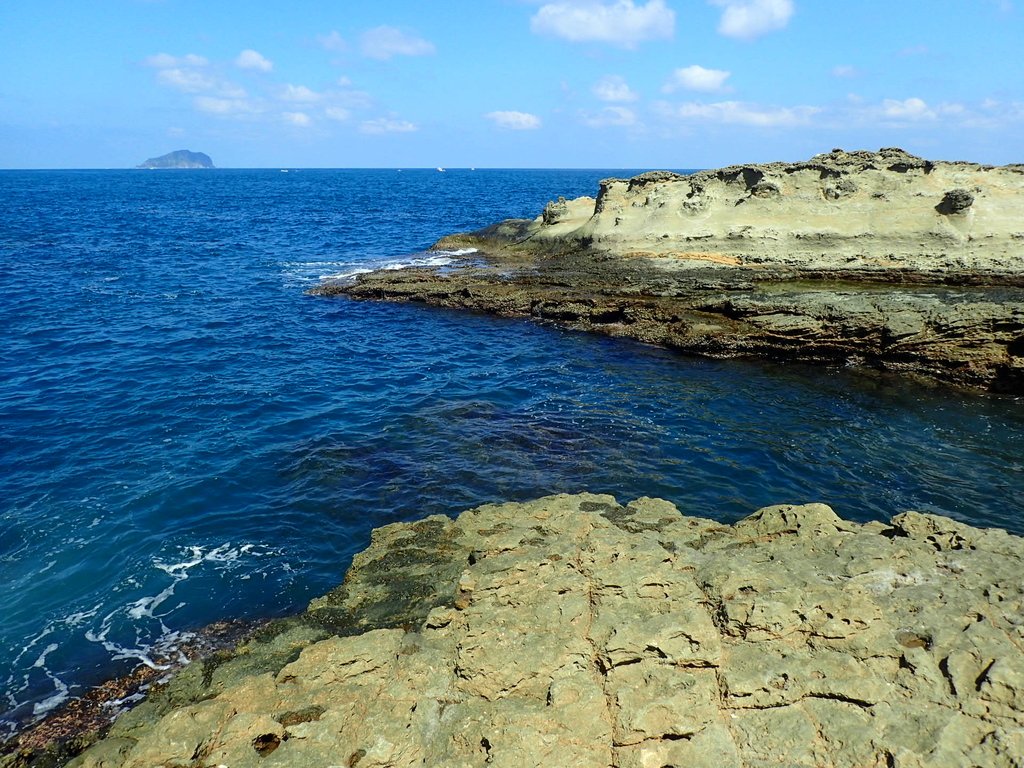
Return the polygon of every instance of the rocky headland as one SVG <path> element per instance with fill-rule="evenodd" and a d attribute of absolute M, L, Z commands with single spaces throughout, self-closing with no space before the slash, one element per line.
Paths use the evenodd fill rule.
<path fill-rule="evenodd" d="M 136 167 L 140 169 L 210 169 L 215 167 L 211 159 L 207 154 L 200 152 L 193 152 L 189 150 L 177 150 L 155 158 L 151 158 Z"/>
<path fill-rule="evenodd" d="M 682 515 L 671 503 L 646 497 L 621 506 L 613 497 L 581 494 L 475 508 L 456 518 L 435 517 L 376 530 L 369 548 L 355 558 L 343 584 L 296 617 L 271 623 L 247 643 L 193 664 L 116 722 L 107 736 L 70 763 L 78 768 L 220 766 L 597 766 L 822 767 L 1021 766 L 1024 749 L 1024 541 L 999 530 L 981 530 L 939 517 L 907 511 L 886 523 L 848 523 L 823 504 L 768 507 L 733 525 Z M 26 756 L 12 755 L 0 765 L 25 765 Z"/>
<path fill-rule="evenodd" d="M 981 390 L 1024 394 L 1024 181 L 1024 165 L 994 167 L 962 162 L 932 162 L 894 148 L 873 152 L 834 150 L 801 163 L 734 166 L 687 175 L 657 171 L 626 179 L 604 179 L 596 197 L 552 201 L 534 220 L 508 220 L 476 232 L 445 237 L 434 248 L 455 251 L 477 249 L 454 268 L 394 270 L 361 275 L 352 283 L 326 282 L 312 293 L 368 299 L 412 301 L 534 319 L 668 346 L 686 353 L 717 358 L 740 357 L 806 361 L 895 372 Z"/>

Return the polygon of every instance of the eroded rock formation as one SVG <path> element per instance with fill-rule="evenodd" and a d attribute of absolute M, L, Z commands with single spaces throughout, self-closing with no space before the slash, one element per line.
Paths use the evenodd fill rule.
<path fill-rule="evenodd" d="M 597 197 L 552 201 L 535 220 L 508 220 L 474 233 L 445 237 L 435 248 L 478 249 L 463 265 L 443 270 L 396 270 L 360 275 L 354 283 L 326 283 L 312 293 L 370 299 L 412 301 L 535 319 L 666 345 L 687 353 L 718 358 L 757 357 L 863 367 L 917 376 L 977 389 L 1024 394 L 1024 180 L 1024 166 L 989 167 L 966 163 L 933 163 L 892 148 L 875 153 L 834 151 L 802 163 L 737 166 L 685 176 L 662 171 L 602 181 Z"/>
<path fill-rule="evenodd" d="M 525 236 L 537 244 L 579 244 L 616 254 L 682 261 L 729 257 L 744 265 L 774 264 L 834 272 L 909 269 L 919 272 L 973 272 L 1019 274 L 1024 256 L 1024 219 L 1019 215 L 1024 194 L 1024 166 L 993 167 L 970 163 L 931 162 L 894 148 L 871 152 L 834 150 L 801 163 L 735 166 L 685 175 L 654 171 L 629 179 L 605 179 L 595 200 L 562 201 L 560 215 L 531 223 Z"/>
<path fill-rule="evenodd" d="M 474 508 L 454 521 L 440 517 L 379 529 L 337 592 L 313 603 L 305 619 L 284 624 L 218 662 L 198 665 L 116 724 L 110 735 L 72 764 L 84 768 L 123 766 L 510 766 L 744 766 L 1020 766 L 1024 748 L 1024 542 L 1001 531 L 975 529 L 947 519 L 908 511 L 887 523 L 847 523 L 822 504 L 766 508 L 732 526 L 682 515 L 668 502 L 643 498 L 621 507 L 612 497 L 585 494 Z"/>

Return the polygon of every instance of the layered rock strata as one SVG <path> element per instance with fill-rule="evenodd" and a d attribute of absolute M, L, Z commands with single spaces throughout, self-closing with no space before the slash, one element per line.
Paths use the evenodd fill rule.
<path fill-rule="evenodd" d="M 612 497 L 584 494 L 470 509 L 455 520 L 439 517 L 378 529 L 339 590 L 311 605 L 310 610 L 223 658 L 194 666 L 115 725 L 109 736 L 71 763 L 82 768 L 122 766 L 515 766 L 803 766 L 1020 766 L 1024 755 L 1024 541 L 997 530 L 980 530 L 938 517 L 908 511 L 887 523 L 847 523 L 822 504 L 769 507 L 731 526 L 682 515 L 666 501 L 643 498 L 621 507 Z"/>
<path fill-rule="evenodd" d="M 916 375 L 960 386 L 1021 394 L 1024 389 L 1024 166 L 990 167 L 964 163 L 933 163 L 894 149 L 876 153 L 834 151 L 803 163 L 738 166 L 686 176 L 662 171 L 602 182 L 598 197 L 554 201 L 534 220 L 509 220 L 475 233 L 444 238 L 436 248 L 479 250 L 455 268 L 387 271 L 360 275 L 354 283 L 326 283 L 312 293 L 368 299 L 412 301 L 534 319 L 666 345 L 687 353 L 719 358 L 756 357 L 857 366 Z"/>

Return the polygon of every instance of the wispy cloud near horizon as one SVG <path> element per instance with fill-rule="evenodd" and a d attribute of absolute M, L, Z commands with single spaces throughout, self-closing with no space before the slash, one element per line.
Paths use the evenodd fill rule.
<path fill-rule="evenodd" d="M 501 128 L 512 130 L 535 130 L 540 128 L 542 124 L 541 118 L 534 114 L 518 111 L 492 111 L 484 115 L 485 118 Z"/>
<path fill-rule="evenodd" d="M 379 118 L 363 121 L 360 125 L 360 132 L 367 134 L 374 135 L 400 133 L 411 133 L 418 130 L 418 126 L 410 121 L 391 118 Z"/>
<path fill-rule="evenodd" d="M 360 49 L 363 55 L 369 58 L 381 60 L 387 60 L 397 56 L 422 56 L 435 54 L 436 49 L 433 43 L 414 34 L 405 32 L 397 28 L 384 25 L 368 30 L 360 37 Z"/>

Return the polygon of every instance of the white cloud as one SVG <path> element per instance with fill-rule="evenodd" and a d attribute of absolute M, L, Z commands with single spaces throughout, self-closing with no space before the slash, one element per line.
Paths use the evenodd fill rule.
<path fill-rule="evenodd" d="M 494 111 L 484 115 L 485 118 L 493 122 L 499 127 L 512 130 L 533 130 L 541 127 L 541 120 L 538 116 L 528 113 L 516 111 Z"/>
<path fill-rule="evenodd" d="M 849 100 L 849 107 L 845 110 L 840 109 L 833 116 L 833 122 L 844 126 L 861 125 L 874 127 L 882 124 L 888 129 L 913 128 L 917 130 L 923 129 L 972 128 L 991 130 L 1007 129 L 1011 124 L 1019 121 L 1023 115 L 1008 104 L 1002 104 L 985 99 L 972 103 L 952 102 L 930 103 L 918 97 L 904 99 L 885 99 L 879 102 L 868 102 L 863 99 Z"/>
<path fill-rule="evenodd" d="M 307 127 L 311 125 L 312 121 L 308 114 L 301 112 L 283 112 L 282 117 L 284 120 L 292 125 L 299 127 Z"/>
<path fill-rule="evenodd" d="M 243 69 L 252 69 L 267 72 L 273 70 L 273 63 L 258 52 L 251 49 L 244 49 L 238 56 L 235 61 L 236 66 Z"/>
<path fill-rule="evenodd" d="M 243 99 L 247 97 L 246 90 L 230 82 L 216 79 L 198 71 L 178 68 L 160 70 L 157 75 L 157 79 L 161 84 L 185 93 L 198 94 L 207 94 L 229 99 Z"/>
<path fill-rule="evenodd" d="M 223 99 L 238 100 L 247 98 L 247 92 L 238 85 L 216 77 L 204 69 L 209 63 L 204 57 L 192 54 L 181 57 L 175 57 L 163 52 L 147 58 L 144 63 L 157 69 L 156 78 L 158 83 L 183 93 L 208 95 Z"/>
<path fill-rule="evenodd" d="M 377 119 L 364 121 L 360 126 L 360 131 L 364 133 L 371 134 L 404 133 L 418 131 L 418 126 L 408 121 L 385 118 L 379 118 Z"/>
<path fill-rule="evenodd" d="M 596 114 L 584 113 L 582 117 L 584 124 L 590 127 L 598 128 L 610 126 L 619 126 L 623 127 L 636 125 L 638 121 L 634 111 L 626 107 L 618 106 L 610 106 L 603 109 Z"/>
<path fill-rule="evenodd" d="M 333 120 L 340 122 L 348 121 L 351 117 L 351 113 L 349 110 L 339 107 L 329 107 L 324 110 L 325 116 Z"/>
<path fill-rule="evenodd" d="M 616 75 L 608 75 L 599 80 L 593 87 L 592 91 L 600 100 L 610 102 L 629 102 L 637 100 L 638 96 L 636 92 L 631 89 L 623 77 Z"/>
<path fill-rule="evenodd" d="M 178 68 L 161 69 L 157 75 L 158 81 L 162 84 L 187 93 L 197 93 L 211 91 L 216 88 L 216 83 L 212 78 L 200 72 Z"/>
<path fill-rule="evenodd" d="M 341 35 L 336 30 L 332 30 L 328 35 L 317 35 L 317 42 L 326 50 L 336 52 L 342 52 L 348 49 L 347 43 Z"/>
<path fill-rule="evenodd" d="M 851 65 L 838 65 L 833 67 L 831 71 L 832 76 L 839 78 L 854 78 L 860 76 L 860 71 L 855 67 Z"/>
<path fill-rule="evenodd" d="M 787 107 L 763 107 L 745 102 L 733 101 L 706 103 L 689 102 L 677 105 L 663 105 L 661 110 L 667 117 L 689 121 L 701 121 L 714 123 L 742 125 L 767 128 L 793 126 L 807 124 L 813 116 L 821 112 L 821 108 L 809 106 Z"/>
<path fill-rule="evenodd" d="M 973 106 L 954 103 L 941 104 L 936 110 L 940 115 L 948 119 L 939 124 L 944 126 L 953 121 L 957 124 L 968 128 L 988 130 L 1004 130 L 1010 128 L 1018 135 L 1020 130 L 1014 124 L 1024 122 L 1024 102 L 1000 102 L 987 98 Z"/>
<path fill-rule="evenodd" d="M 411 56 L 429 55 L 435 53 L 435 46 L 430 42 L 417 36 L 405 33 L 395 27 L 385 26 L 380 26 L 367 31 L 362 35 L 360 47 L 364 56 L 375 59 L 386 60 L 398 55 Z"/>
<path fill-rule="evenodd" d="M 926 102 L 919 98 L 914 97 L 903 100 L 885 99 L 882 103 L 882 115 L 887 118 L 901 120 L 928 120 L 936 118 L 936 112 L 928 106 Z"/>
<path fill-rule="evenodd" d="M 663 87 L 663 92 L 670 93 L 678 89 L 709 92 L 724 90 L 724 83 L 732 74 L 728 71 L 713 69 L 708 69 L 698 65 L 693 65 L 683 68 L 677 68 Z"/>
<path fill-rule="evenodd" d="M 317 101 L 322 98 L 321 94 L 315 92 L 303 85 L 298 85 L 286 84 L 281 93 L 281 97 L 284 101 L 309 103 Z"/>
<path fill-rule="evenodd" d="M 783 29 L 788 23 L 794 12 L 794 0 L 708 0 L 714 5 L 724 8 L 718 28 L 719 33 L 726 36 L 749 40 L 771 32 Z"/>
<path fill-rule="evenodd" d="M 605 42 L 630 48 L 645 40 L 670 38 L 674 35 L 675 13 L 665 5 L 664 0 L 651 0 L 638 6 L 633 0 L 616 0 L 610 3 L 600 2 L 596 0 L 557 0 L 543 5 L 531 19 L 531 30 L 535 33 L 552 35 L 573 42 Z"/>
<path fill-rule="evenodd" d="M 250 115 L 259 111 L 252 103 L 245 99 L 237 98 L 221 98 L 209 96 L 200 96 L 195 98 L 194 105 L 199 111 L 220 116 L 231 116 Z"/>
<path fill-rule="evenodd" d="M 193 54 L 188 54 L 182 57 L 177 57 L 164 53 L 160 53 L 146 58 L 143 63 L 148 66 L 161 69 L 187 66 L 192 67 L 202 67 L 208 65 L 208 60 L 201 56 Z"/>

